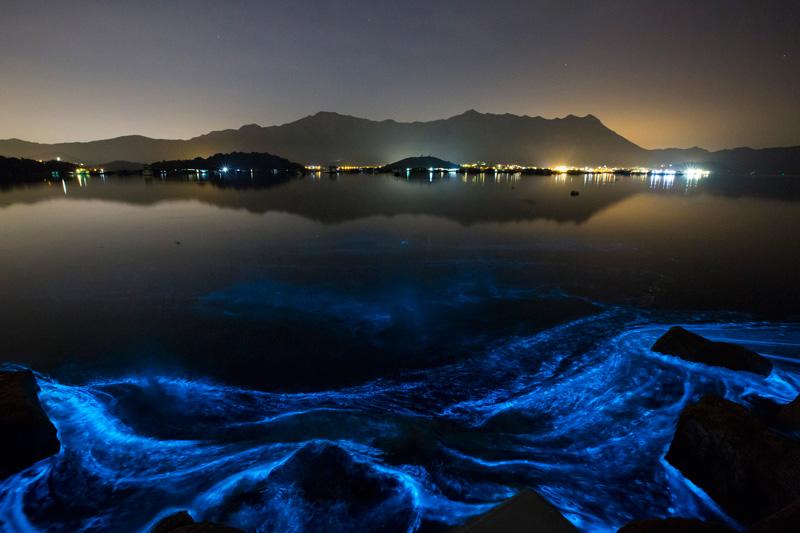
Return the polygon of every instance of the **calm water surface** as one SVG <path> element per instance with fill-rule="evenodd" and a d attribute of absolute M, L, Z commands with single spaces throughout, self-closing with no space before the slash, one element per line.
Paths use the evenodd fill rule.
<path fill-rule="evenodd" d="M 229 183 L 99 178 L 0 190 L 0 313 L 4 362 L 31 367 L 41 374 L 42 398 L 59 431 L 64 452 L 1 484 L 0 524 L 8 530 L 139 530 L 170 510 L 188 508 L 197 516 L 253 530 L 435 530 L 461 522 L 525 487 L 537 489 L 583 530 L 612 530 L 631 519 L 675 515 L 728 520 L 662 460 L 680 408 L 704 393 L 715 392 L 741 402 L 754 393 L 784 401 L 798 394 L 800 260 L 800 181 L 789 178 L 713 177 L 698 181 L 596 176 L 523 177 L 503 175 L 402 178 L 389 175 L 324 176 Z M 775 359 L 777 370 L 767 379 L 684 363 L 650 353 L 652 341 L 674 323 L 688 324 L 710 337 L 743 343 Z M 303 483 L 329 469 L 334 493 L 311 499 Z M 361 482 L 375 489 L 371 498 L 347 491 Z"/>

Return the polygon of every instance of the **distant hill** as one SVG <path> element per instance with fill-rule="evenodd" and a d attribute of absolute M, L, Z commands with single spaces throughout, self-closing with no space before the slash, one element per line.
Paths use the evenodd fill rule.
<path fill-rule="evenodd" d="M 431 156 L 420 156 L 416 157 L 409 157 L 395 162 L 385 166 L 383 170 L 387 171 L 404 170 L 410 170 L 415 171 L 432 169 L 459 169 L 459 164 L 455 163 Z"/>
<path fill-rule="evenodd" d="M 12 139 L 0 141 L 0 154 L 37 159 L 56 158 L 95 165 L 114 160 L 138 161 L 144 163 L 167 160 L 184 160 L 231 152 L 274 152 L 304 164 L 384 164 L 412 154 L 433 153 L 447 160 L 462 163 L 480 161 L 544 166 L 567 165 L 578 166 L 595 165 L 623 166 L 697 163 L 723 170 L 768 173 L 800 171 L 800 147 L 755 150 L 747 148 L 711 152 L 698 148 L 684 149 L 647 150 L 629 141 L 608 128 L 594 116 L 570 116 L 555 119 L 507 114 L 488 114 L 471 110 L 448 119 L 406 123 L 390 120 L 376 121 L 328 112 L 321 112 L 283 125 L 264 127 L 252 124 L 236 129 L 216 131 L 186 140 L 153 139 L 141 136 L 130 136 L 87 142 L 42 144 Z"/>
<path fill-rule="evenodd" d="M 55 161 L 39 161 L 21 158 L 9 158 L 0 156 L 0 185 L 7 183 L 14 183 L 30 181 L 40 181 L 52 177 L 54 172 L 65 174 L 75 170 L 77 166 L 71 163 Z"/>
<path fill-rule="evenodd" d="M 189 169 L 213 171 L 224 169 L 229 172 L 248 171 L 269 171 L 273 170 L 286 171 L 303 171 L 303 166 L 297 163 L 292 162 L 287 159 L 267 153 L 248 153 L 234 152 L 227 154 L 216 154 L 207 158 L 199 157 L 187 160 L 180 160 L 160 161 L 151 165 L 152 171 L 180 171 Z"/>

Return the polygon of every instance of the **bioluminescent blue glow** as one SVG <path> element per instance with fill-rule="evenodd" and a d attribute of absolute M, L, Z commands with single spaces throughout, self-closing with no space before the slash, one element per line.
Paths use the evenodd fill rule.
<path fill-rule="evenodd" d="M 611 531 L 635 518 L 674 516 L 727 519 L 708 497 L 662 460 L 681 408 L 702 395 L 713 392 L 744 404 L 751 393 L 783 402 L 795 398 L 799 385 L 800 325 L 711 321 L 689 326 L 700 334 L 752 346 L 773 359 L 777 367 L 769 378 L 690 363 L 650 352 L 651 343 L 677 319 L 613 307 L 597 314 L 525 337 L 513 337 L 478 356 L 429 370 L 406 373 L 402 379 L 372 381 L 358 386 L 315 393 L 269 393 L 165 376 L 132 376 L 68 385 L 40 376 L 42 402 L 59 431 L 63 452 L 1 482 L 0 517 L 6 531 L 139 531 L 175 509 L 187 509 L 198 519 L 214 520 L 249 530 L 280 531 L 337 530 L 415 530 L 426 523 L 459 524 L 527 486 L 540 492 L 582 530 Z M 390 320 L 379 307 L 344 304 L 337 312 L 367 317 L 371 328 L 381 328 Z"/>

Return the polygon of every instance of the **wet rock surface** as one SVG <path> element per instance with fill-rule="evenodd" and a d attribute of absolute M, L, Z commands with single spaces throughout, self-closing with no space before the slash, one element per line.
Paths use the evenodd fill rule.
<path fill-rule="evenodd" d="M 187 511 L 181 511 L 166 517 L 158 522 L 151 528 L 150 533 L 244 533 L 240 530 L 235 528 L 208 522 L 196 522 Z"/>
<path fill-rule="evenodd" d="M 354 458 L 349 451 L 333 443 L 319 441 L 307 444 L 295 453 L 284 463 L 274 468 L 266 479 L 253 483 L 244 481 L 227 495 L 219 510 L 209 519 L 221 523 L 232 523 L 246 530 L 281 531 L 289 530 L 308 531 L 350 530 L 355 531 L 408 531 L 415 520 L 414 505 L 408 489 L 396 477 L 375 468 Z"/>
<path fill-rule="evenodd" d="M 766 376 L 772 371 L 772 364 L 769 360 L 757 353 L 742 346 L 730 343 L 712 341 L 678 326 L 673 326 L 655 342 L 651 349 L 657 352 L 678 357 L 691 362 L 700 363 L 741 371 L 746 371 Z"/>
<path fill-rule="evenodd" d="M 729 515 L 746 525 L 751 525 L 800 499 L 800 442 L 781 434 L 770 428 L 745 407 L 716 396 L 706 396 L 697 403 L 686 407 L 681 414 L 666 459 L 713 498 Z"/>
<path fill-rule="evenodd" d="M 776 420 L 777 424 L 784 428 L 795 431 L 800 430 L 800 395 L 789 403 L 780 407 L 777 413 Z"/>
<path fill-rule="evenodd" d="M 704 522 L 696 519 L 678 518 L 667 518 L 665 519 L 639 520 L 630 523 L 619 529 L 618 533 L 732 533 L 735 531 L 723 525 Z"/>
<path fill-rule="evenodd" d="M 58 453 L 60 445 L 55 428 L 42 408 L 38 396 L 39 387 L 32 372 L 28 370 L 20 371 L 0 371 L 0 479 L 20 471 L 47 457 Z"/>
<path fill-rule="evenodd" d="M 748 529 L 748 533 L 795 533 L 800 530 L 800 499 L 781 510 L 763 519 Z"/>
<path fill-rule="evenodd" d="M 354 511 L 361 507 L 370 507 L 392 496 L 400 488 L 397 482 L 392 478 L 378 474 L 367 465 L 354 461 L 346 451 L 335 445 L 324 443 L 306 445 L 294 457 L 275 471 L 272 476 L 278 484 L 283 480 L 293 483 L 302 493 L 305 500 L 319 504 L 338 501 L 347 503 Z"/>
<path fill-rule="evenodd" d="M 532 491 L 523 491 L 484 514 L 453 530 L 456 533 L 488 533 L 492 532 L 519 533 L 535 531 L 539 533 L 570 533 L 577 532 L 576 528 L 562 515 L 558 509 L 537 493 Z"/>

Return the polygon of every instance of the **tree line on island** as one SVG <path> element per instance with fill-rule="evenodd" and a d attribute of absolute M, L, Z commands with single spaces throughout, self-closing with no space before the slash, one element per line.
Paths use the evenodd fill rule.
<path fill-rule="evenodd" d="M 50 178 L 55 178 L 68 175 L 71 172 L 73 172 L 80 166 L 74 163 L 53 160 L 49 161 L 41 161 L 28 159 L 0 156 L 0 185 L 7 183 L 12 183 L 35 182 Z"/>
<path fill-rule="evenodd" d="M 221 172 L 234 174 L 238 172 L 259 172 L 266 171 L 299 172 L 304 171 L 304 166 L 279 156 L 268 153 L 252 153 L 235 152 L 225 154 L 219 153 L 206 158 L 199 157 L 191 159 L 161 161 L 150 165 L 150 169 L 154 172 L 176 173 L 190 171 Z"/>
<path fill-rule="evenodd" d="M 46 181 L 53 179 L 64 179 L 77 173 L 96 174 L 100 173 L 124 175 L 143 173 L 164 176 L 170 176 L 201 173 L 211 179 L 233 181 L 243 175 L 286 174 L 296 174 L 308 171 L 306 167 L 283 157 L 268 153 L 253 153 L 234 152 L 216 154 L 206 158 L 198 157 L 191 159 L 166 160 L 147 165 L 119 161 L 105 164 L 100 167 L 88 168 L 76 163 L 52 160 L 47 162 L 28 159 L 0 157 L 0 184 L 7 184 Z M 383 172 L 427 172 L 431 170 L 456 170 L 460 168 L 459 164 L 431 156 L 419 156 L 407 158 L 372 170 Z"/>

